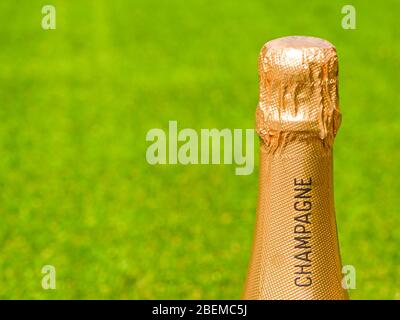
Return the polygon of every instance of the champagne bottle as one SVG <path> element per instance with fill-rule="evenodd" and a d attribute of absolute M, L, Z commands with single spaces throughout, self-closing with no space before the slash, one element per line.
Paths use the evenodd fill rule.
<path fill-rule="evenodd" d="M 348 299 L 347 292 L 342 286 L 341 260 L 338 244 L 333 195 L 332 166 L 332 145 L 341 121 L 341 116 L 338 103 L 338 61 L 335 47 L 327 41 L 318 38 L 297 36 L 275 39 L 265 44 L 261 51 L 259 61 L 260 93 L 256 116 L 256 128 L 260 138 L 260 170 L 257 215 L 253 245 L 243 299 Z"/>

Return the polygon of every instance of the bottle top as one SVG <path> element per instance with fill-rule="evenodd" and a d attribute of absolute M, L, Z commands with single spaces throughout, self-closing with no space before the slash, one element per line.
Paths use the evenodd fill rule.
<path fill-rule="evenodd" d="M 341 117 L 338 102 L 338 61 L 335 47 L 327 41 L 319 38 L 299 36 L 288 36 L 290 37 L 279 38 L 268 42 L 262 47 L 259 59 L 259 67 L 260 89 L 259 104 L 257 110 L 257 131 L 267 145 L 279 143 L 281 135 L 289 135 L 302 134 L 320 138 L 327 146 L 331 145 L 340 125 Z"/>

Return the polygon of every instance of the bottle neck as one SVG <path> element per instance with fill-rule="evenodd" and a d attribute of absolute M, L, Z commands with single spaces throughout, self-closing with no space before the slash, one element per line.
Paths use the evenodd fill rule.
<path fill-rule="evenodd" d="M 290 135 L 280 142 L 278 147 L 261 142 L 260 161 L 259 196 L 254 244 L 245 296 L 250 299 L 346 299 L 346 293 L 341 286 L 341 264 L 336 232 L 336 224 L 333 200 L 332 171 L 332 150 L 324 144 L 321 139 L 298 135 Z"/>

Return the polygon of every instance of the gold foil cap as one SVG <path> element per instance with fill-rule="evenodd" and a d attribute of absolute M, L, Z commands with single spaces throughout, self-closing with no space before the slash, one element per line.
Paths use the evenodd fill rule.
<path fill-rule="evenodd" d="M 296 135 L 315 137 L 322 139 L 324 145 L 330 147 L 340 125 L 341 117 L 338 102 L 338 61 L 335 47 L 327 41 L 319 38 L 298 36 L 291 36 L 273 40 L 266 43 L 261 50 L 259 61 L 260 93 L 257 111 L 257 132 L 268 146 L 277 147 L 287 137 L 292 137 Z"/>

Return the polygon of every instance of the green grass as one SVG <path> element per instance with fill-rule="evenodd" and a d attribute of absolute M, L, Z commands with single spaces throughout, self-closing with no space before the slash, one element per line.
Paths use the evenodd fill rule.
<path fill-rule="evenodd" d="M 400 59 L 398 17 L 400 6 L 396 0 L 374 3 L 358 0 L 351 1 L 357 10 L 357 30 L 343 30 L 341 8 L 347 1 L 151 1 L 51 0 L 57 9 L 57 31 L 41 30 L 41 8 L 47 1 L 28 0 L 20 1 L 2 0 L 0 6 L 0 62 L 0 298 L 13 299 L 123 298 L 128 299 L 166 298 L 235 299 L 241 296 L 251 245 L 257 197 L 258 169 L 250 176 L 235 176 L 233 166 L 150 166 L 145 160 L 147 131 L 155 127 L 168 128 L 168 120 L 177 120 L 180 128 L 253 128 L 258 94 L 257 57 L 263 43 L 275 37 L 298 34 L 324 37 L 336 45 L 340 60 L 340 88 L 343 123 L 335 143 L 335 199 L 343 263 L 355 265 L 357 272 L 357 289 L 349 292 L 354 299 L 400 299 L 400 178 L 400 102 L 398 90 Z M 41 266 L 52 263 L 57 269 L 57 290 L 44 291 L 41 287 Z"/>

